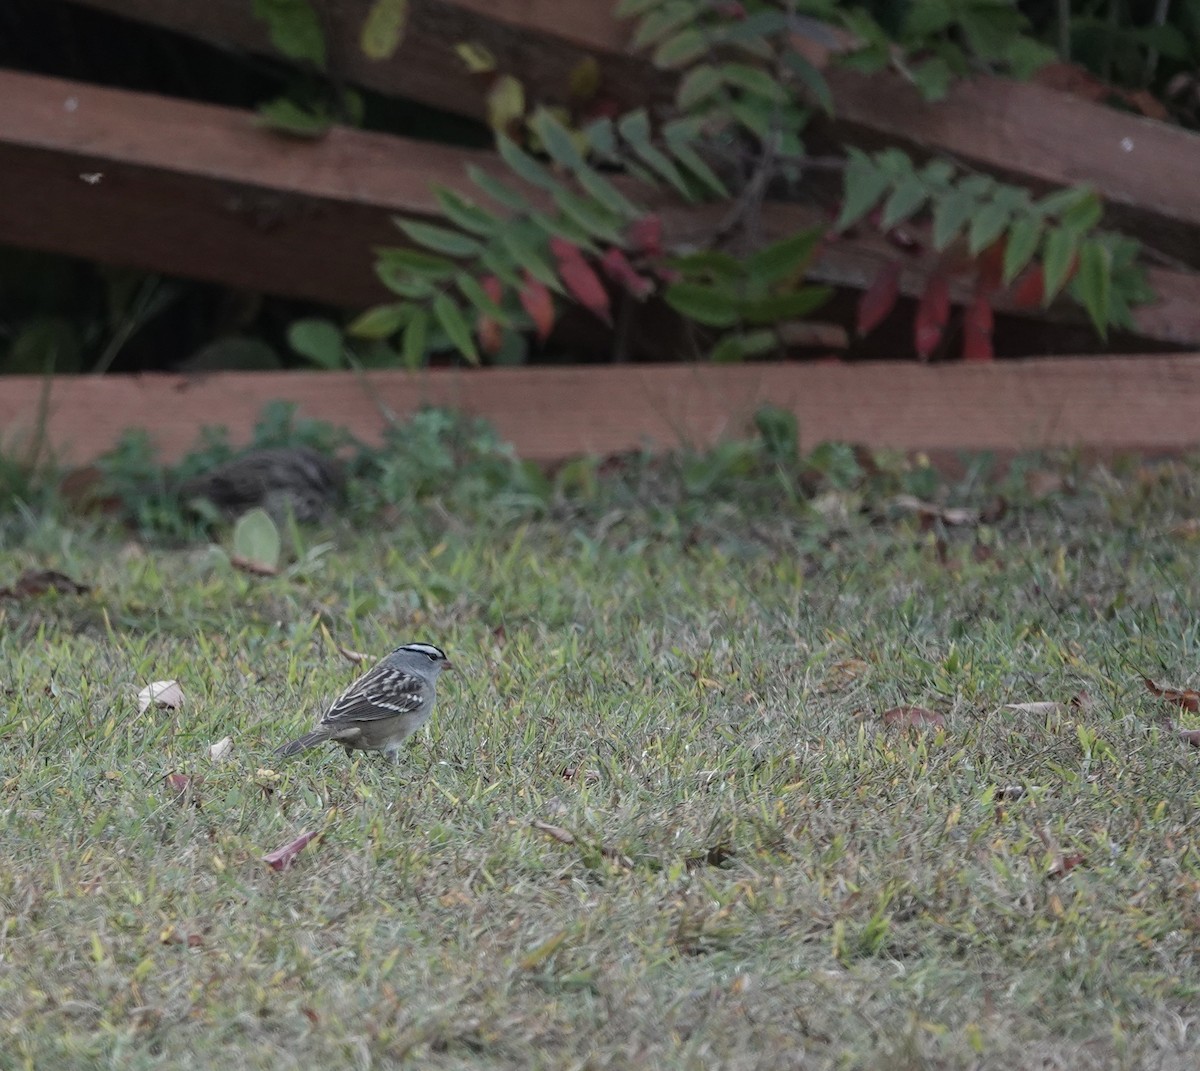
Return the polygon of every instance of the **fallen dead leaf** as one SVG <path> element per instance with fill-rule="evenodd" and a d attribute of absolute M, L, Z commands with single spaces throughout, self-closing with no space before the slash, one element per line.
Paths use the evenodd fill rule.
<path fill-rule="evenodd" d="M 1084 855 L 1080 853 L 1072 853 L 1065 855 L 1058 855 L 1055 859 L 1047 873 L 1048 878 L 1055 879 L 1063 877 L 1073 869 L 1086 861 Z"/>
<path fill-rule="evenodd" d="M 1006 704 L 1003 709 L 1017 712 L 1044 715 L 1058 712 L 1063 704 L 1051 701 L 1036 701 L 1026 703 Z"/>
<path fill-rule="evenodd" d="M 233 742 L 232 737 L 228 736 L 210 746 L 209 750 L 210 760 L 216 762 L 226 757 L 232 750 Z"/>
<path fill-rule="evenodd" d="M 1200 713 L 1200 692 L 1192 689 L 1176 689 L 1160 686 L 1148 678 L 1143 678 L 1143 683 L 1152 694 L 1165 700 L 1192 713 Z"/>
<path fill-rule="evenodd" d="M 930 727 L 936 729 L 944 729 L 946 724 L 943 714 L 919 707 L 901 706 L 886 710 L 881 717 L 885 725 L 892 728 L 917 728 Z"/>
<path fill-rule="evenodd" d="M 229 561 L 234 568 L 252 575 L 265 576 L 273 576 L 278 575 L 279 571 L 278 567 L 265 562 L 253 560 L 235 554 L 230 556 Z"/>
<path fill-rule="evenodd" d="M 174 795 L 177 802 L 190 802 L 195 806 L 199 807 L 199 800 L 195 792 L 199 786 L 201 779 L 180 773 L 171 773 L 164 776 L 164 781 L 167 787 Z"/>
<path fill-rule="evenodd" d="M 1179 729 L 1177 731 L 1181 739 L 1193 746 L 1200 747 L 1200 729 Z"/>
<path fill-rule="evenodd" d="M 288 844 L 262 857 L 262 861 L 276 871 L 281 872 L 287 870 L 293 863 L 295 859 L 305 847 L 320 836 L 319 831 L 307 831 Z"/>
<path fill-rule="evenodd" d="M 565 845 L 576 845 L 580 843 L 575 835 L 565 828 L 538 820 L 534 820 L 530 823 L 532 828 Z M 632 867 L 632 860 L 617 850 L 606 845 L 600 844 L 595 847 L 601 854 L 619 865 L 627 868 Z"/>
<path fill-rule="evenodd" d="M 980 520 L 980 512 L 964 507 L 945 507 L 919 499 L 913 495 L 898 495 L 891 504 L 902 511 L 915 513 L 924 521 L 940 521 L 949 526 L 968 526 L 978 524 Z"/>
<path fill-rule="evenodd" d="M 600 778 L 600 774 L 596 771 L 592 770 L 582 770 L 577 767 L 566 767 L 561 772 L 561 776 L 565 779 L 571 781 L 581 781 L 586 784 L 593 784 L 599 782 Z"/>
<path fill-rule="evenodd" d="M 352 650 L 338 644 L 337 649 L 339 654 L 351 663 L 356 665 L 375 660 L 373 656 L 369 654 Z"/>
<path fill-rule="evenodd" d="M 23 599 L 35 597 L 51 592 L 74 595 L 87 594 L 91 589 L 86 585 L 80 584 L 64 574 L 53 570 L 27 570 L 21 574 L 12 586 L 0 589 L 0 598 Z"/>
<path fill-rule="evenodd" d="M 178 710 L 183 706 L 183 693 L 176 680 L 154 682 L 141 690 L 138 695 L 139 713 L 144 713 L 152 704 L 161 709 Z"/>

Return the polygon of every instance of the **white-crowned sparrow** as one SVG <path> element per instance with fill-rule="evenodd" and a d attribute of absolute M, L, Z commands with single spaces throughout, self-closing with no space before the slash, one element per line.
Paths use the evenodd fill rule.
<path fill-rule="evenodd" d="M 276 749 L 275 754 L 286 758 L 328 739 L 340 743 L 347 749 L 382 750 L 396 763 L 400 744 L 429 720 L 434 705 L 436 683 L 440 673 L 451 665 L 444 652 L 433 644 L 411 643 L 397 648 L 350 685 L 322 716 L 311 732 Z"/>

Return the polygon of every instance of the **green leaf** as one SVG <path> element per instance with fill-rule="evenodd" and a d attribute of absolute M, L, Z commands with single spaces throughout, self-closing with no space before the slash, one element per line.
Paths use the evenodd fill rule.
<path fill-rule="evenodd" d="M 353 320 L 346 330 L 347 335 L 357 338 L 371 340 L 385 339 L 395 333 L 407 322 L 412 310 L 412 305 L 398 303 L 377 306 L 365 311 Z"/>
<path fill-rule="evenodd" d="M 262 573 L 273 574 L 277 572 L 280 564 L 282 544 L 280 534 L 275 523 L 263 508 L 255 508 L 242 515 L 235 524 L 232 535 L 232 549 L 234 557 Z"/>
<path fill-rule="evenodd" d="M 256 125 L 296 137 L 316 139 L 325 135 L 334 125 L 331 117 L 324 110 L 310 110 L 287 98 L 279 98 L 258 106 L 255 117 Z"/>
<path fill-rule="evenodd" d="M 1003 204 L 993 200 L 982 206 L 971 221 L 968 242 L 969 251 L 973 257 L 990 246 L 1003 234 L 1010 220 L 1010 211 Z"/>
<path fill-rule="evenodd" d="M 1043 305 L 1049 305 L 1067 280 L 1077 250 L 1078 234 L 1065 228 L 1060 227 L 1052 230 L 1046 237 L 1043 262 L 1044 282 Z"/>
<path fill-rule="evenodd" d="M 448 188 L 437 186 L 434 190 L 434 194 L 443 213 L 449 221 L 461 229 L 483 237 L 491 237 L 499 229 L 500 221 L 468 199 Z"/>
<path fill-rule="evenodd" d="M 614 125 L 611 119 L 607 117 L 601 117 L 592 121 L 582 128 L 581 132 L 594 153 L 605 160 L 610 160 L 614 158 L 617 152 L 617 144 Z"/>
<path fill-rule="evenodd" d="M 409 0 L 375 0 L 363 25 L 361 36 L 361 48 L 365 55 L 372 60 L 386 60 L 394 54 L 402 42 L 408 18 Z"/>
<path fill-rule="evenodd" d="M 649 119 L 645 111 L 640 109 L 623 116 L 618 123 L 618 129 L 637 155 L 652 169 L 671 184 L 688 200 L 694 199 L 686 180 L 672 161 L 650 142 Z"/>
<path fill-rule="evenodd" d="M 585 167 L 576 174 L 576 180 L 590 196 L 619 218 L 629 221 L 639 218 L 645 214 L 645 210 L 631 202 L 620 193 L 611 182 L 600 173 L 589 167 Z"/>
<path fill-rule="evenodd" d="M 675 69 L 688 65 L 708 52 L 709 45 L 706 35 L 697 28 L 691 27 L 663 42 L 655 51 L 652 62 L 659 69 Z"/>
<path fill-rule="evenodd" d="M 815 253 L 822 236 L 821 229 L 814 228 L 776 242 L 748 258 L 744 267 L 750 283 L 769 287 L 782 282 L 792 283 L 801 277 Z"/>
<path fill-rule="evenodd" d="M 673 124 L 667 124 L 664 131 L 668 146 L 677 161 L 705 187 L 717 197 L 728 198 L 729 192 L 725 184 L 695 149 L 691 141 L 674 131 L 678 128 Z"/>
<path fill-rule="evenodd" d="M 512 261 L 503 254 L 507 251 L 489 247 L 481 254 L 480 263 L 489 273 L 496 276 L 503 283 L 508 286 L 519 290 L 523 284 Z"/>
<path fill-rule="evenodd" d="M 639 24 L 634 34 L 632 45 L 637 50 L 643 49 L 668 37 L 681 28 L 692 22 L 696 14 L 694 5 L 683 0 L 669 0 L 648 14 Z"/>
<path fill-rule="evenodd" d="M 588 165 L 571 132 L 546 108 L 539 108 L 528 124 L 540 140 L 543 147 L 551 158 L 562 167 L 572 172 L 577 172 L 587 169 Z"/>
<path fill-rule="evenodd" d="M 787 320 L 798 319 L 808 315 L 826 303 L 833 294 L 833 288 L 822 286 L 804 287 L 794 292 L 772 296 L 755 301 L 741 304 L 739 310 L 743 319 L 753 324 L 775 323 Z"/>
<path fill-rule="evenodd" d="M 555 192 L 554 199 L 559 208 L 588 235 L 609 244 L 621 244 L 621 220 L 589 199 L 577 195 L 570 191 L 563 189 Z"/>
<path fill-rule="evenodd" d="M 561 294 L 564 290 L 555 273 L 543 256 L 538 247 L 536 235 L 532 234 L 523 226 L 515 226 L 507 229 L 501 233 L 500 238 L 502 244 L 519 267 L 527 271 L 544 285 Z"/>
<path fill-rule="evenodd" d="M 1088 187 L 1069 187 L 1049 193 L 1035 203 L 1034 210 L 1046 216 L 1060 217 L 1085 201 L 1095 196 L 1094 192 Z"/>
<path fill-rule="evenodd" d="M 420 366 L 425 359 L 429 324 L 429 315 L 424 309 L 418 308 L 413 313 L 404 332 L 402 347 L 402 357 L 407 368 L 414 369 Z"/>
<path fill-rule="evenodd" d="M 774 332 L 769 330 L 760 330 L 751 332 L 725 336 L 709 354 L 709 360 L 715 363 L 736 363 L 750 357 L 773 351 L 778 347 L 778 340 Z"/>
<path fill-rule="evenodd" d="M 932 236 L 935 249 L 943 250 L 951 243 L 978 208 L 978 200 L 971 190 L 959 186 L 936 200 L 933 206 L 933 225 Z"/>
<path fill-rule="evenodd" d="M 447 293 L 443 292 L 438 294 L 433 303 L 433 313 L 451 341 L 470 363 L 478 365 L 480 358 L 468 324 L 457 304 Z"/>
<path fill-rule="evenodd" d="M 888 187 L 888 177 L 864 152 L 851 147 L 844 177 L 843 206 L 836 225 L 838 230 L 844 230 L 867 214 L 878 202 Z"/>
<path fill-rule="evenodd" d="M 1076 281 L 1077 289 L 1093 323 L 1102 337 L 1106 339 L 1111 309 L 1112 283 L 1112 258 L 1109 250 L 1098 241 L 1089 241 L 1084 243 L 1080 249 L 1079 273 Z"/>
<path fill-rule="evenodd" d="M 476 279 L 466 272 L 461 272 L 456 278 L 456 283 L 459 289 L 470 302 L 483 314 L 495 320 L 503 326 L 509 328 L 512 324 L 510 316 L 497 304 L 490 298 Z"/>
<path fill-rule="evenodd" d="M 703 63 L 691 69 L 680 81 L 676 95 L 677 106 L 682 110 L 687 110 L 719 93 L 724 85 L 720 69 Z"/>
<path fill-rule="evenodd" d="M 805 57 L 794 51 L 789 51 L 784 56 L 784 63 L 808 90 L 826 114 L 834 115 L 834 102 L 831 90 L 823 73 Z"/>
<path fill-rule="evenodd" d="M 287 335 L 289 344 L 294 351 L 320 366 L 329 369 L 336 369 L 342 367 L 344 360 L 344 344 L 341 330 L 331 321 L 318 318 L 309 318 L 293 322 L 288 328 Z"/>
<path fill-rule="evenodd" d="M 665 300 L 674 309 L 695 322 L 716 327 L 729 327 L 737 323 L 739 319 L 736 299 L 725 289 L 694 283 L 683 282 L 671 285 L 664 293 Z"/>
<path fill-rule="evenodd" d="M 458 269 L 455 263 L 443 256 L 410 249 L 388 247 L 376 249 L 377 259 L 377 271 L 382 279 L 387 282 L 382 273 L 385 269 L 391 276 L 406 274 L 434 281 L 449 280 Z"/>
<path fill-rule="evenodd" d="M 1009 285 L 1032 259 L 1040 243 L 1042 232 L 1042 223 L 1037 217 L 1027 217 L 1015 220 L 1009 231 L 1004 255 L 1003 278 L 1005 285 Z"/>
<path fill-rule="evenodd" d="M 1088 196 L 1081 199 L 1061 214 L 1060 221 L 1061 225 L 1081 236 L 1090 231 L 1099 224 L 1103 215 L 1103 205 L 1099 196 L 1093 191 L 1088 191 Z"/>
<path fill-rule="evenodd" d="M 520 178 L 534 186 L 550 191 L 554 191 L 561 188 L 560 184 L 543 165 L 521 149 L 513 140 L 502 134 L 497 136 L 497 148 L 504 161 Z"/>
<path fill-rule="evenodd" d="M 926 186 L 919 176 L 914 175 L 900 181 L 892 191 L 884 205 L 881 222 L 882 229 L 887 231 L 915 215 L 924 205 L 929 196 Z"/>
<path fill-rule="evenodd" d="M 524 195 L 516 192 L 486 171 L 474 164 L 467 164 L 467 175 L 480 189 L 497 203 L 513 211 L 522 211 L 528 207 L 528 202 Z"/>
<path fill-rule="evenodd" d="M 721 76 L 727 84 L 734 86 L 754 95 L 776 103 L 784 103 L 787 99 L 787 93 L 777 80 L 763 69 L 740 63 L 726 63 L 719 68 Z"/>
<path fill-rule="evenodd" d="M 690 281 L 701 279 L 730 282 L 743 279 L 745 272 L 744 267 L 740 261 L 729 254 L 717 251 L 705 251 L 672 258 L 668 261 L 668 265 Z"/>
<path fill-rule="evenodd" d="M 924 98 L 929 101 L 939 101 L 945 99 L 954 76 L 952 69 L 943 58 L 936 56 L 913 68 L 912 73 L 914 82 Z"/>
<path fill-rule="evenodd" d="M 414 242 L 435 252 L 458 258 L 477 256 L 482 247 L 478 241 L 460 232 L 420 222 L 395 218 L 394 221 L 401 231 Z"/>
<path fill-rule="evenodd" d="M 305 0 L 253 0 L 253 12 L 256 17 L 266 22 L 271 43 L 280 52 L 291 59 L 310 62 L 320 69 L 324 69 L 326 62 L 326 45 L 320 22 L 312 6 Z"/>

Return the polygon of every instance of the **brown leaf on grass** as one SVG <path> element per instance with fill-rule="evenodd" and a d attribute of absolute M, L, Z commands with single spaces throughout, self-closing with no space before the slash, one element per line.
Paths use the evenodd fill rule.
<path fill-rule="evenodd" d="M 53 591 L 61 594 L 80 595 L 88 593 L 91 589 L 86 585 L 80 584 L 64 574 L 53 570 L 25 570 L 12 586 L 0 589 L 0 598 L 23 599 L 40 596 Z"/>
<path fill-rule="evenodd" d="M 532 828 L 565 845 L 580 845 L 579 841 L 574 834 L 565 828 L 538 820 L 532 820 L 530 824 Z M 628 868 L 632 867 L 632 860 L 616 849 L 606 845 L 596 844 L 595 848 L 600 854 L 621 866 Z"/>
<path fill-rule="evenodd" d="M 1143 677 L 1143 682 L 1146 688 L 1154 695 L 1161 698 L 1174 705 L 1184 709 L 1191 713 L 1200 713 L 1200 692 L 1192 689 L 1176 689 L 1160 686 L 1148 678 Z"/>
<path fill-rule="evenodd" d="M 978 511 L 964 507 L 946 507 L 919 499 L 915 495 L 903 494 L 892 499 L 892 505 L 906 512 L 916 513 L 923 521 L 940 521 L 949 526 L 968 526 L 978 524 L 981 516 Z"/>
<path fill-rule="evenodd" d="M 922 728 L 929 727 L 936 730 L 945 728 L 945 719 L 943 715 L 925 708 L 908 706 L 899 706 L 885 711 L 881 717 L 886 727 L 893 728 Z"/>
<path fill-rule="evenodd" d="M 339 654 L 351 663 L 355 665 L 374 660 L 372 655 L 352 650 L 338 644 L 337 650 Z"/>
<path fill-rule="evenodd" d="M 280 872 L 287 870 L 293 863 L 295 859 L 307 845 L 320 836 L 319 831 L 307 831 L 288 844 L 260 858 L 275 871 Z"/>
<path fill-rule="evenodd" d="M 597 771 L 584 769 L 577 767 L 566 767 L 561 771 L 561 775 L 565 780 L 572 781 L 580 781 L 585 784 L 593 784 L 599 782 L 601 776 Z"/>
<path fill-rule="evenodd" d="M 164 776 L 164 781 L 168 789 L 174 796 L 177 802 L 189 802 L 194 806 L 199 807 L 200 803 L 197 793 L 198 786 L 202 783 L 202 779 L 179 773 L 171 773 Z"/>
<path fill-rule="evenodd" d="M 229 561 L 234 568 L 252 575 L 265 576 L 273 576 L 278 575 L 279 571 L 278 567 L 265 562 L 256 561 L 235 554 L 230 556 Z"/>
<path fill-rule="evenodd" d="M 308 1020 L 315 1026 L 320 1024 L 320 1017 L 315 1010 L 308 1006 L 302 1006 L 301 1011 Z"/>
<path fill-rule="evenodd" d="M 184 699 L 182 691 L 178 682 L 174 680 L 152 682 L 138 693 L 138 703 L 139 713 L 144 713 L 152 704 L 160 709 L 178 711 L 183 705 Z"/>
<path fill-rule="evenodd" d="M 1190 745 L 1200 747 L 1200 729 L 1178 729 L 1177 732 L 1180 738 Z"/>
<path fill-rule="evenodd" d="M 1085 856 L 1079 852 L 1065 855 L 1057 855 L 1047 873 L 1047 878 L 1054 879 L 1063 877 L 1073 869 L 1086 861 Z"/>

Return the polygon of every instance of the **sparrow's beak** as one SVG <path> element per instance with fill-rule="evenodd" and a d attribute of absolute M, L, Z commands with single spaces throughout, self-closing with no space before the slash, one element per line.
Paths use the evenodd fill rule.
<path fill-rule="evenodd" d="M 443 659 L 441 664 L 442 670 L 451 670 L 454 668 L 452 662 L 448 659 Z"/>

